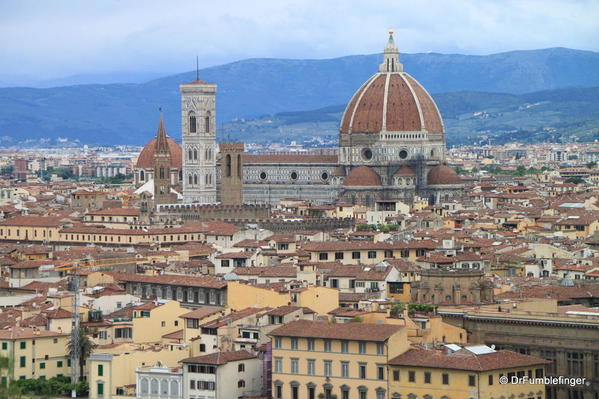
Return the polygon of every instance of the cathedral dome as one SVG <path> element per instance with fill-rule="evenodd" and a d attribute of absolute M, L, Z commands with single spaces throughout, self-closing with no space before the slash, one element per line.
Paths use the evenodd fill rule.
<path fill-rule="evenodd" d="M 380 176 L 372 169 L 366 166 L 359 166 L 352 169 L 344 180 L 343 183 L 344 186 L 381 186 L 382 182 Z"/>
<path fill-rule="evenodd" d="M 453 169 L 445 165 L 438 165 L 430 170 L 428 174 L 427 183 L 429 185 L 453 185 L 462 184 L 461 178 L 459 176 Z"/>
<path fill-rule="evenodd" d="M 399 61 L 399 53 L 390 33 L 389 41 L 385 49 L 384 60 L 379 72 L 374 75 L 363 84 L 353 96 L 346 108 L 340 126 L 341 134 L 356 133 L 407 132 L 415 132 L 426 131 L 430 133 L 444 133 L 444 128 L 441 116 L 433 99 L 421 84 L 403 70 L 403 66 Z"/>
<path fill-rule="evenodd" d="M 157 139 L 155 138 L 146 144 L 138 157 L 136 164 L 136 168 L 141 169 L 150 169 L 154 168 L 154 155 L 155 157 Z M 182 169 L 182 151 L 180 146 L 171 138 L 167 137 L 168 148 L 171 156 L 171 168 Z"/>

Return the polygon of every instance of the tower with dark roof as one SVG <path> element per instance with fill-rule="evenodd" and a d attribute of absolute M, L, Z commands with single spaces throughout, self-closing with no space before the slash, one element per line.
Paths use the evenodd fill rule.
<path fill-rule="evenodd" d="M 172 192 L 171 181 L 171 155 L 164 125 L 163 117 L 161 112 L 160 119 L 156 135 L 156 143 L 154 155 L 154 197 L 153 201 L 155 207 L 162 204 L 172 203 L 176 202 L 176 195 Z"/>

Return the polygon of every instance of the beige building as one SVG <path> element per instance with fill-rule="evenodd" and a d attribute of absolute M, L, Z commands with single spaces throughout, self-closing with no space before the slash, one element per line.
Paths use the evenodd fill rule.
<path fill-rule="evenodd" d="M 379 399 L 386 399 L 388 388 L 387 361 L 408 350 L 409 345 L 407 330 L 401 326 L 385 324 L 351 323 L 341 324 L 302 320 L 289 323 L 271 332 L 272 342 L 272 398 L 296 399 L 305 398 L 316 399 L 321 393 L 327 398 L 334 394 L 340 399 L 361 398 L 367 397 Z"/>

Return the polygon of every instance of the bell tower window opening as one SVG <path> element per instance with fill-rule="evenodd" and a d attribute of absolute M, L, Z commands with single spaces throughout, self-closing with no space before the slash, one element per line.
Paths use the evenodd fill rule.
<path fill-rule="evenodd" d="M 205 118 L 205 132 L 208 133 L 210 132 L 210 120 L 211 114 L 209 110 L 207 113 L 207 116 Z"/>
<path fill-rule="evenodd" d="M 198 155 L 197 157 L 198 154 L 196 149 L 194 149 L 193 152 L 193 159 L 196 160 L 198 159 Z"/>
<path fill-rule="evenodd" d="M 165 177 L 164 169 L 165 168 L 161 167 L 159 169 L 159 177 L 160 179 L 164 179 Z"/>
<path fill-rule="evenodd" d="M 194 113 L 192 111 L 189 116 L 189 132 L 192 133 L 196 133 L 197 129 L 196 117 Z"/>
<path fill-rule="evenodd" d="M 226 156 L 226 177 L 231 177 L 231 156 L 232 155 L 228 154 Z"/>
<path fill-rule="evenodd" d="M 241 178 L 241 156 L 239 153 L 237 156 L 237 177 Z"/>

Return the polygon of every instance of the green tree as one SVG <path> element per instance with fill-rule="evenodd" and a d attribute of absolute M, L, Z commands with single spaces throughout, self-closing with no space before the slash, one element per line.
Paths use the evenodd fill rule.
<path fill-rule="evenodd" d="M 14 362 L 12 358 L 0 356 L 0 374 L 7 377 L 4 379 L 0 380 L 0 399 L 16 399 L 21 398 L 21 391 L 17 384 L 16 385 L 14 381 L 10 381 L 10 377 L 12 374 Z"/>
<path fill-rule="evenodd" d="M 357 316 L 355 316 L 348 321 L 351 323 L 361 323 L 363 321 L 361 317 Z"/>
<path fill-rule="evenodd" d="M 80 356 L 79 360 L 80 374 L 80 381 L 83 377 L 84 363 L 94 350 L 95 350 L 97 346 L 88 336 L 88 332 L 86 328 L 79 328 L 79 352 Z M 67 349 L 70 357 L 73 352 L 74 348 L 72 336 L 67 344 Z"/>
<path fill-rule="evenodd" d="M 403 313 L 405 309 L 405 305 L 401 303 L 396 303 L 391 306 L 390 315 L 391 317 L 395 318 L 399 317 L 400 314 L 404 314 Z"/>

